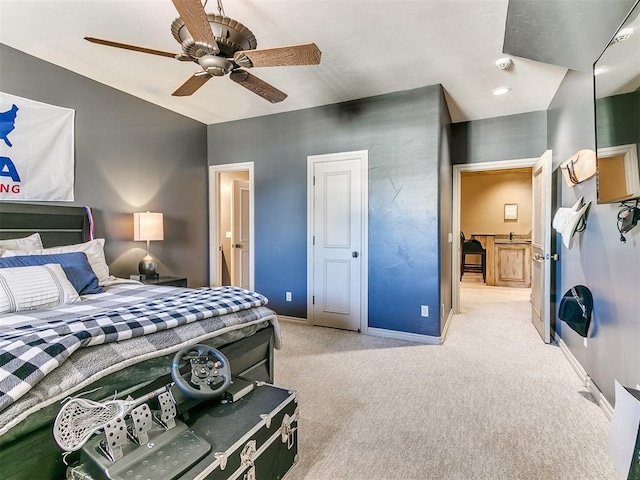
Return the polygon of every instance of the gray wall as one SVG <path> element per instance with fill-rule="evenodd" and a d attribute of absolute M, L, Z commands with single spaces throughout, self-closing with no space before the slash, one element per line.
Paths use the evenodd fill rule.
<path fill-rule="evenodd" d="M 604 48 L 620 25 L 625 14 L 629 12 L 635 0 L 509 0 L 504 40 L 503 52 L 541 62 L 558 65 L 584 72 L 590 72 L 594 61 L 593 52 Z"/>
<path fill-rule="evenodd" d="M 188 277 L 190 287 L 208 284 L 207 203 L 207 142 L 205 125 L 0 44 L 0 90 L 6 93 L 51 104 L 75 109 L 75 205 L 88 205 L 94 208 L 96 223 L 95 236 L 106 237 L 106 255 L 113 274 L 125 277 L 137 272 L 137 263 L 144 254 L 145 243 L 133 241 L 132 212 L 149 210 L 163 212 L 165 221 L 165 241 L 151 243 L 151 252 L 158 260 L 160 274 L 173 274 Z"/>
<path fill-rule="evenodd" d="M 453 164 L 466 164 L 482 162 L 539 157 L 546 149 L 546 130 L 547 120 L 545 111 L 540 111 L 467 122 L 456 123 L 452 126 L 453 150 Z"/>
<path fill-rule="evenodd" d="M 569 188 L 559 177 L 557 182 L 559 203 L 555 207 L 572 205 L 580 196 L 593 203 L 589 212 L 587 227 L 571 250 L 564 248 L 558 239 L 560 260 L 557 264 L 557 285 L 556 304 L 572 285 L 584 284 L 593 292 L 594 308 L 587 347 L 583 345 L 582 338 L 560 321 L 556 324 L 561 337 L 598 387 L 613 405 L 614 399 L 614 379 L 633 388 L 640 380 L 640 324 L 638 318 L 638 301 L 640 270 L 640 233 L 637 228 L 628 233 L 626 245 L 620 242 L 616 224 L 618 205 L 596 205 L 596 177 L 592 178 L 581 184 Z M 570 72 L 566 77 L 549 109 L 549 145 L 554 151 L 554 168 L 582 148 L 596 148 L 593 97 L 593 80 L 590 74 Z"/>
<path fill-rule="evenodd" d="M 432 313 L 430 318 L 420 318 L 420 305 L 430 305 L 430 312 L 440 312 L 439 209 L 439 167 L 447 161 L 440 157 L 442 112 L 444 105 L 441 86 L 431 86 L 415 90 L 293 112 L 223 124 L 209 125 L 209 164 L 255 161 L 255 229 L 256 289 L 268 297 L 272 308 L 284 315 L 306 317 L 306 235 L 307 217 L 306 194 L 307 156 L 311 155 L 358 150 L 369 150 L 369 326 L 436 336 L 440 335 L 439 315 Z M 292 291 L 293 302 L 285 302 L 285 291 Z"/>

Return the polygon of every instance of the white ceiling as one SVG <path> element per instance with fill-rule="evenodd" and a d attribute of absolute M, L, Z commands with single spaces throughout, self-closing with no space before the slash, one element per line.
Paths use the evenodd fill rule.
<path fill-rule="evenodd" d="M 253 68 L 252 73 L 288 94 L 288 98 L 280 104 L 271 104 L 226 78 L 213 78 L 191 97 L 172 97 L 171 93 L 199 68 L 196 64 L 89 43 L 82 37 L 92 36 L 179 53 L 181 49 L 170 33 L 170 24 L 177 14 L 171 0 L 0 0 L 0 42 L 110 86 L 207 124 L 211 124 L 295 110 L 436 84 L 444 85 L 453 122 L 480 119 L 547 109 L 566 72 L 565 68 L 516 57 L 508 70 L 499 71 L 494 63 L 502 54 L 508 0 L 241 0 L 223 0 L 225 13 L 250 28 L 257 38 L 259 48 L 314 42 L 322 52 L 322 64 L 315 66 Z M 502 85 L 511 86 L 511 92 L 501 97 L 492 96 L 491 90 Z M 205 9 L 217 14 L 216 0 L 210 0 Z"/>

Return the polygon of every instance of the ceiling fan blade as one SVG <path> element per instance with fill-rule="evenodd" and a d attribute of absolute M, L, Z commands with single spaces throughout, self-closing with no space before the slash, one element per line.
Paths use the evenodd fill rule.
<path fill-rule="evenodd" d="M 91 37 L 86 36 L 84 39 L 90 42 L 103 45 L 125 49 L 145 53 L 179 59 L 180 60 L 191 60 L 191 58 L 184 54 L 180 53 L 176 53 L 129 44 Z"/>
<path fill-rule="evenodd" d="M 321 53 L 317 46 L 313 43 L 263 49 L 249 50 L 236 52 L 234 56 L 234 61 L 239 65 L 246 68 L 255 67 L 287 66 L 306 65 L 316 65 L 320 63 Z"/>
<path fill-rule="evenodd" d="M 209 53 L 216 54 L 220 51 L 214 36 L 204 8 L 199 0 L 172 0 L 173 3 L 180 17 L 186 26 L 194 41 L 209 45 Z"/>
<path fill-rule="evenodd" d="M 288 95 L 248 72 L 241 70 L 235 70 L 230 75 L 230 79 L 272 103 L 278 103 L 284 100 Z"/>
<path fill-rule="evenodd" d="M 172 96 L 188 96 L 193 94 L 209 80 L 211 76 L 207 74 L 201 75 L 199 71 L 181 85 L 177 90 L 172 93 Z"/>

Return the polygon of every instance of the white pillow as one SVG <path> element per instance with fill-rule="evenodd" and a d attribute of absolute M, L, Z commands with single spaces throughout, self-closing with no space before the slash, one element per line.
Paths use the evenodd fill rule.
<path fill-rule="evenodd" d="M 0 240 L 0 249 L 9 250 L 35 250 L 44 248 L 42 242 L 41 238 L 39 233 L 35 233 L 31 235 L 26 237 L 14 239 Z"/>
<path fill-rule="evenodd" d="M 80 300 L 79 295 L 68 280 L 60 264 L 47 264 L 40 266 L 14 267 L 0 269 L 0 313 L 10 313 L 76 302 Z"/>
<path fill-rule="evenodd" d="M 78 252 L 84 252 L 93 271 L 98 279 L 100 285 L 109 280 L 110 273 L 104 254 L 104 247 L 105 239 L 96 239 L 84 243 L 78 244 L 47 248 L 38 250 L 26 251 L 17 250 L 9 251 L 5 251 L 3 255 L 5 257 L 21 255 L 39 255 L 63 253 Z"/>

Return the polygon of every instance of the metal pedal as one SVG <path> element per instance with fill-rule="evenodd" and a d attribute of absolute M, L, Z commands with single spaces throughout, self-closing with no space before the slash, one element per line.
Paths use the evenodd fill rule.
<path fill-rule="evenodd" d="M 127 430 L 125 421 L 122 417 L 118 417 L 105 425 L 104 429 L 105 435 L 105 444 L 100 446 L 103 446 L 105 456 L 114 463 L 116 461 L 123 457 L 122 447 L 127 441 Z"/>
<path fill-rule="evenodd" d="M 153 424 L 151 410 L 147 404 L 142 404 L 132 410 L 130 414 L 132 419 L 131 430 L 131 434 L 138 445 L 146 444 L 149 441 L 148 432 L 151 428 Z"/>
<path fill-rule="evenodd" d="M 157 396 L 160 407 L 160 411 L 156 417 L 159 421 L 166 429 L 170 429 L 176 427 L 175 418 L 177 414 L 177 410 L 175 401 L 173 397 L 170 392 L 165 392 Z"/>

